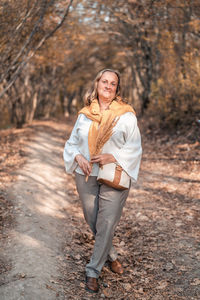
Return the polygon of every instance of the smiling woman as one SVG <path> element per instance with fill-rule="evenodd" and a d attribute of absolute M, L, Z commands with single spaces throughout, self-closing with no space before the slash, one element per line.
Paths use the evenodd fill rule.
<path fill-rule="evenodd" d="M 116 70 L 106 69 L 98 73 L 94 81 L 91 92 L 86 95 L 86 106 L 80 112 L 77 120 L 69 139 L 65 144 L 64 157 L 66 171 L 71 174 L 75 171 L 76 185 L 82 205 L 85 219 L 94 234 L 95 242 L 92 256 L 89 263 L 86 266 L 86 289 L 91 292 L 98 292 L 99 288 L 98 282 L 98 278 L 105 263 L 108 259 L 112 271 L 120 275 L 123 275 L 123 268 L 117 257 L 117 253 L 112 244 L 115 229 L 120 219 L 124 205 L 128 196 L 131 181 L 135 182 L 137 179 L 140 163 L 142 149 L 141 148 L 141 139 L 134 110 L 130 105 L 126 104 L 120 96 L 120 75 Z M 120 172 L 116 171 L 115 178 L 119 179 L 120 173 L 124 172 L 128 178 L 128 186 L 123 190 L 114 188 L 108 182 L 104 183 L 98 181 L 98 173 L 105 164 L 107 168 L 113 164 L 117 166 L 115 170 L 121 170 Z"/>
<path fill-rule="evenodd" d="M 97 88 L 99 102 L 100 108 L 100 110 L 103 110 L 108 108 L 111 101 L 115 98 L 117 86 L 118 84 L 118 77 L 115 73 L 107 71 L 101 76 L 101 77 L 98 84 L 98 90 Z"/>
<path fill-rule="evenodd" d="M 113 97 L 111 100 L 121 100 L 124 102 L 125 102 L 120 96 L 120 75 L 118 71 L 110 69 L 104 69 L 98 73 L 93 83 L 92 89 L 86 93 L 85 98 L 85 103 L 86 105 L 90 105 L 93 100 L 98 98 L 99 100 L 99 93 L 98 89 L 100 89 L 100 86 L 103 80 L 105 85 L 107 80 L 105 77 L 110 76 L 114 77 L 114 79 L 112 83 L 112 86 L 116 84 L 115 94 L 114 92 Z"/>

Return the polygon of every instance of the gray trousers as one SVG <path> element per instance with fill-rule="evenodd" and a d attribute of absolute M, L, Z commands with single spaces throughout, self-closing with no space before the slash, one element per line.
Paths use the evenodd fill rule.
<path fill-rule="evenodd" d="M 115 249 L 112 244 L 112 241 L 114 234 L 115 229 L 120 219 L 125 202 L 128 196 L 129 190 L 120 191 L 103 184 L 99 184 L 96 179 L 96 176 L 89 176 L 87 183 L 85 180 L 85 176 L 79 174 L 75 172 L 75 176 L 77 189 L 82 204 L 84 216 L 86 221 L 90 227 L 95 237 L 95 242 L 92 255 L 90 261 L 86 266 L 86 276 L 98 278 L 102 268 L 107 260 L 113 261 L 117 259 L 117 253 Z"/>

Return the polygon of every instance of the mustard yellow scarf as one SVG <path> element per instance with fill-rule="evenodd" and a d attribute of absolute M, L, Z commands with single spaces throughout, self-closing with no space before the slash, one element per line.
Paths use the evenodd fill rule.
<path fill-rule="evenodd" d="M 114 120 L 115 118 L 120 116 L 127 112 L 133 112 L 135 115 L 135 112 L 131 106 L 127 104 L 122 101 L 119 101 L 113 100 L 109 107 L 109 109 L 101 112 L 100 109 L 99 103 L 97 99 L 94 99 L 90 105 L 91 106 L 86 106 L 78 112 L 80 113 L 78 114 L 83 114 L 87 117 L 93 121 L 89 129 L 88 137 L 88 141 L 90 156 L 91 157 L 93 156 L 96 150 L 96 144 L 95 142 L 97 138 L 98 133 L 99 125 L 104 127 L 110 119 Z"/>

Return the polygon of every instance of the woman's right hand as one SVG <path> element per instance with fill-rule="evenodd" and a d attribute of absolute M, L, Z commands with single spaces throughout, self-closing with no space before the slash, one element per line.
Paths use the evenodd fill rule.
<path fill-rule="evenodd" d="M 89 161 L 85 159 L 83 155 L 79 154 L 75 156 L 75 159 L 79 166 L 81 168 L 85 175 L 89 176 L 92 170 L 92 167 Z"/>

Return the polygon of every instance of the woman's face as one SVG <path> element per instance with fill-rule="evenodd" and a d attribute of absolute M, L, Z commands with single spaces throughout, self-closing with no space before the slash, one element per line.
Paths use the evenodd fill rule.
<path fill-rule="evenodd" d="M 105 72 L 104 72 L 100 79 L 98 83 L 97 90 L 99 100 L 108 102 L 112 101 L 115 97 L 118 83 L 118 77 L 115 73 L 107 71 Z"/>

